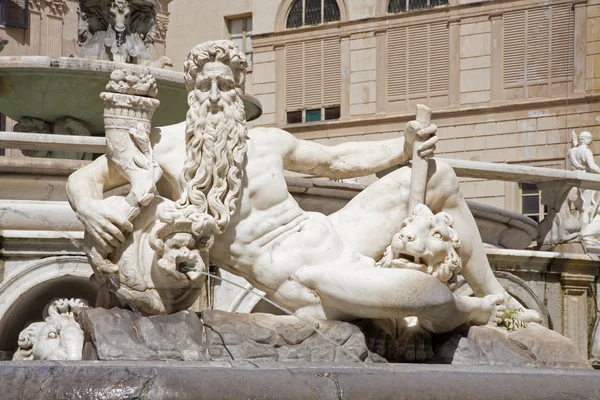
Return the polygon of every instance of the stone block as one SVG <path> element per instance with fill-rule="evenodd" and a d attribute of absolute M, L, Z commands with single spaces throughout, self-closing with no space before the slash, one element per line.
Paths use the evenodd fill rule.
<path fill-rule="evenodd" d="M 496 123 L 496 130 L 498 134 L 513 133 L 517 132 L 517 121 L 515 120 L 510 120 L 508 121 L 500 121 Z"/>
<path fill-rule="evenodd" d="M 479 92 L 461 93 L 460 96 L 460 103 L 463 104 L 467 104 L 485 102 L 489 102 L 490 100 L 490 92 L 488 91 L 481 91 Z"/>
<path fill-rule="evenodd" d="M 537 130 L 541 131 L 542 130 L 552 130 L 557 128 L 558 122 L 558 118 L 555 116 L 550 116 L 548 117 L 538 118 L 537 121 Z"/>
<path fill-rule="evenodd" d="M 478 33 L 478 28 L 477 23 L 461 23 L 460 26 L 460 34 L 461 36 L 474 35 Z"/>
<path fill-rule="evenodd" d="M 81 309 L 76 315 L 77 320 L 86 334 L 86 341 L 91 341 L 97 353 L 97 359 L 110 361 L 115 360 L 193 360 L 200 361 L 204 360 L 204 348 L 202 344 L 202 326 L 197 316 L 189 311 L 182 311 L 176 314 L 150 317 L 143 317 L 126 310 L 114 308 L 110 310 L 99 308 L 92 309 Z"/>
<path fill-rule="evenodd" d="M 485 55 L 484 50 L 483 35 L 470 35 L 468 36 L 462 36 L 460 42 L 460 57 L 465 58 L 481 56 Z M 488 46 L 489 49 L 489 43 Z"/>
<path fill-rule="evenodd" d="M 367 49 L 351 51 L 351 72 L 359 71 L 376 70 L 376 49 L 374 48 Z"/>
<path fill-rule="evenodd" d="M 484 90 L 484 69 L 475 69 L 477 70 L 460 71 L 460 89 L 461 93 L 466 92 L 473 92 L 480 91 Z"/>

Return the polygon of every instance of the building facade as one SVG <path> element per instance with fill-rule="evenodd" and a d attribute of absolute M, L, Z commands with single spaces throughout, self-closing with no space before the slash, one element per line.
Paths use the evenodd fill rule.
<path fill-rule="evenodd" d="M 171 6 L 167 54 L 179 70 L 189 49 L 203 40 L 234 38 L 240 20 L 252 21 L 247 30 L 253 60 L 246 89 L 261 100 L 265 113 L 255 124 L 283 128 L 303 138 L 330 145 L 352 140 L 376 140 L 398 136 L 407 121 L 414 117 L 416 103 L 424 103 L 433 109 L 433 119 L 439 128 L 438 157 L 563 168 L 572 130 L 588 130 L 598 137 L 600 133 L 597 121 L 600 61 L 599 33 L 600 1 L 516 1 L 421 0 L 313 0 L 235 0 L 224 2 L 200 2 L 192 0 L 177 0 Z M 467 198 L 526 214 L 538 219 L 543 212 L 536 189 L 512 183 L 465 179 L 462 188 Z M 592 147 L 595 153 L 600 153 L 597 141 Z M 369 183 L 373 178 L 363 178 L 360 182 Z"/>

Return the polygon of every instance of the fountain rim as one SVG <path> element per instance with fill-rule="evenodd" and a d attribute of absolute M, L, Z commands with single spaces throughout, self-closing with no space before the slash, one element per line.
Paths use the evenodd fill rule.
<path fill-rule="evenodd" d="M 116 69 L 124 68 L 131 69 L 149 69 L 152 75 L 162 84 L 167 83 L 175 86 L 182 85 L 184 88 L 184 74 L 178 71 L 161 69 L 141 65 L 120 63 L 104 60 L 87 59 L 83 58 L 69 57 L 31 56 L 0 56 L 0 75 L 3 70 L 24 70 L 22 72 L 38 70 L 48 70 L 59 71 L 67 73 L 73 71 L 105 73 L 109 74 Z M 246 93 L 241 96 L 245 106 L 247 121 L 251 121 L 259 118 L 262 114 L 263 110 L 261 102 L 255 97 Z"/>

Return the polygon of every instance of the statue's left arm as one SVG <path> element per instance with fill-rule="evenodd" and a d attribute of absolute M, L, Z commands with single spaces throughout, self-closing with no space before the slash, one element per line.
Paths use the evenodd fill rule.
<path fill-rule="evenodd" d="M 438 138 L 434 135 L 438 128 L 433 124 L 423 130 L 416 121 L 411 121 L 406 125 L 405 136 L 387 140 L 358 142 L 348 142 L 333 146 L 327 146 L 311 141 L 297 139 L 288 132 L 277 130 L 281 138 L 285 143 L 284 167 L 292 171 L 326 177 L 334 179 L 343 179 L 369 175 L 397 165 L 406 164 L 412 157 L 412 149 L 416 135 L 430 138 L 419 146 L 419 156 L 426 158 L 432 157 Z"/>

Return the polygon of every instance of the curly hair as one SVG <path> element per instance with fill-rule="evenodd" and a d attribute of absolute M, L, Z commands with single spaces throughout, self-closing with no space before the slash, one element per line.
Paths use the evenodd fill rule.
<path fill-rule="evenodd" d="M 246 137 L 247 132 L 245 111 L 243 101 L 240 96 L 244 93 L 245 75 L 247 64 L 245 56 L 232 41 L 223 40 L 206 42 L 197 46 L 190 52 L 184 65 L 185 83 L 189 92 L 188 97 L 189 109 L 186 118 L 186 158 L 180 178 L 182 195 L 176 205 L 183 215 L 189 218 L 193 215 L 205 214 L 215 219 L 220 233 L 224 231 L 237 207 L 242 185 L 243 166 L 247 150 Z M 234 78 L 236 95 L 232 100 L 232 104 L 220 99 L 223 112 L 222 118 L 213 118 L 208 115 L 208 104 L 198 101 L 199 83 L 197 77 L 207 62 L 220 62 L 230 67 Z"/>

